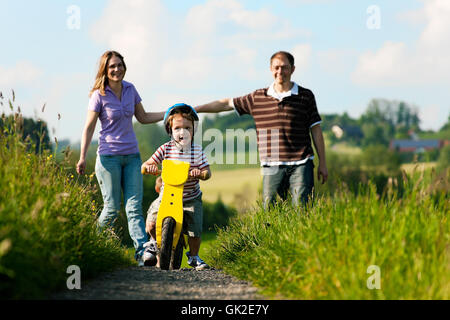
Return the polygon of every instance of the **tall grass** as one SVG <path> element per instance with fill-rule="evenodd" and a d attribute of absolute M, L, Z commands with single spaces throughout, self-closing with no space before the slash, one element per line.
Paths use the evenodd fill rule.
<path fill-rule="evenodd" d="M 68 163 L 56 163 L 54 154 L 47 150 L 35 154 L 30 141 L 21 136 L 21 115 L 17 112 L 13 119 L 4 116 L 0 136 L 0 295 L 2 299 L 33 298 L 45 298 L 48 293 L 64 287 L 69 276 L 66 272 L 68 265 L 78 265 L 81 270 L 82 280 L 91 277 L 102 271 L 131 263 L 130 257 L 117 238 L 107 231 L 99 232 L 96 227 L 97 204 L 98 192 L 92 182 L 93 177 L 81 178 L 65 167 Z"/>
<path fill-rule="evenodd" d="M 261 206 L 233 220 L 229 227 L 220 230 L 217 240 L 209 252 L 212 264 L 240 278 L 251 281 L 270 297 L 279 299 L 450 299 L 450 227 L 448 219 L 449 209 L 449 177 L 448 172 L 438 177 L 432 174 L 416 173 L 410 176 L 404 174 L 400 193 L 395 186 L 390 186 L 380 197 L 373 182 L 361 187 L 356 194 L 343 188 L 333 196 L 317 198 L 313 206 L 305 209 L 292 207 L 289 202 L 281 203 L 271 210 L 263 210 Z M 369 289 L 367 285 L 368 278 L 375 274 L 368 267 L 374 264 L 380 268 L 381 289 Z"/>

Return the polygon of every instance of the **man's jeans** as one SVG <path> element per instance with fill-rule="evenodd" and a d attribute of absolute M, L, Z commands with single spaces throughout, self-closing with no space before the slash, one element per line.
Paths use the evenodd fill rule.
<path fill-rule="evenodd" d="M 263 177 L 263 194 L 264 208 L 267 209 L 269 205 L 275 203 L 277 192 L 283 200 L 287 199 L 289 193 L 292 198 L 293 205 L 297 206 L 300 201 L 305 205 L 312 195 L 314 184 L 314 165 L 312 160 L 308 160 L 305 164 L 297 165 L 264 166 L 262 169 Z"/>
<path fill-rule="evenodd" d="M 140 171 L 141 165 L 140 153 L 128 155 L 98 155 L 96 161 L 95 170 L 103 198 L 104 206 L 98 221 L 99 228 L 111 227 L 118 216 L 120 210 L 121 200 L 121 192 L 123 189 L 124 203 L 128 224 L 129 234 L 133 241 L 134 246 L 138 255 L 142 254 L 144 242 L 147 242 L 147 236 L 145 230 L 145 221 L 142 213 L 143 179 Z"/>

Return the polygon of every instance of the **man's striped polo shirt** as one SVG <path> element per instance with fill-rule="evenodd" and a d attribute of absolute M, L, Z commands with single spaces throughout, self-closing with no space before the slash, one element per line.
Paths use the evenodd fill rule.
<path fill-rule="evenodd" d="M 259 89 L 247 95 L 233 99 L 234 106 L 239 115 L 248 114 L 252 115 L 254 119 L 257 133 L 258 147 L 261 165 L 291 165 L 305 163 L 308 159 L 313 157 L 314 153 L 311 145 L 310 130 L 311 127 L 321 122 L 321 118 L 318 112 L 314 96 L 311 90 L 301 87 L 294 83 L 293 87 L 289 95 L 277 94 L 274 89 L 272 84 L 269 88 Z"/>

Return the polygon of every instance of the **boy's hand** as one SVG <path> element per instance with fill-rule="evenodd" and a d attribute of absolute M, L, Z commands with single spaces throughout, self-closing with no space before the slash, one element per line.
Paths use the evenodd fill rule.
<path fill-rule="evenodd" d="M 155 164 L 151 164 L 143 163 L 141 167 L 141 170 L 142 174 L 148 174 L 157 175 L 159 174 L 159 170 L 157 165 Z"/>
<path fill-rule="evenodd" d="M 189 173 L 189 179 L 194 179 L 207 180 L 210 178 L 211 174 L 208 166 L 208 169 L 204 170 L 196 169 L 192 169 Z"/>
<path fill-rule="evenodd" d="M 201 170 L 197 169 L 193 169 L 189 171 L 189 177 L 195 179 L 197 179 L 201 177 Z"/>

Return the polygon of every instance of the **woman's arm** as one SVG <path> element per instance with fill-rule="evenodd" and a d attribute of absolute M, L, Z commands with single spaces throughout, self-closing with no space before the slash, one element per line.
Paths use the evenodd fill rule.
<path fill-rule="evenodd" d="M 94 111 L 88 110 L 85 126 L 82 134 L 80 158 L 76 169 L 78 174 L 84 174 L 86 165 L 86 155 L 90 144 L 92 139 L 99 113 Z"/>
<path fill-rule="evenodd" d="M 231 98 L 224 98 L 226 99 L 217 100 L 210 103 L 209 103 L 195 107 L 195 110 L 200 113 L 216 113 L 224 111 L 229 111 L 234 109 L 233 104 L 233 99 Z"/>
<path fill-rule="evenodd" d="M 162 112 L 146 112 L 143 107 L 142 103 L 139 102 L 135 107 L 135 116 L 138 121 L 143 124 L 155 123 L 156 122 L 163 120 L 164 114 L 166 113 Z"/>

